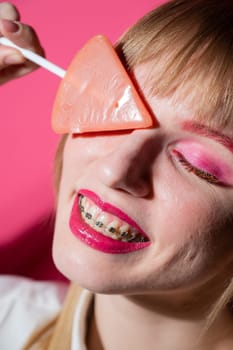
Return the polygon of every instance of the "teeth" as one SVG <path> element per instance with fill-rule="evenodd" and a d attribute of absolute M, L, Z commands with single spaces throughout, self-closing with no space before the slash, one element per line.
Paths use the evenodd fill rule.
<path fill-rule="evenodd" d="M 135 239 L 137 234 L 135 233 L 137 232 L 131 232 L 129 236 L 129 239 L 127 240 L 131 241 Z"/>
<path fill-rule="evenodd" d="M 84 196 L 82 195 L 80 195 L 79 198 L 79 205 L 81 205 L 84 200 Z"/>
<path fill-rule="evenodd" d="M 100 215 L 96 218 L 96 221 L 94 227 L 97 231 L 104 234 L 104 228 L 106 227 L 107 223 L 107 219 L 106 215 L 102 214 Z"/>
<path fill-rule="evenodd" d="M 113 239 L 122 241 L 123 242 L 142 242 L 146 240 L 142 235 L 128 224 L 124 223 L 120 220 L 114 219 L 113 215 L 107 213 L 103 213 L 100 208 L 95 205 L 92 201 L 81 195 L 79 199 L 79 204 L 81 216 L 85 222 L 97 231 L 104 235 Z"/>
<path fill-rule="evenodd" d="M 96 219 L 96 222 L 97 226 L 101 227 L 106 226 L 107 226 L 108 222 L 107 215 L 103 214 L 99 215 Z"/>
<path fill-rule="evenodd" d="M 119 229 L 120 236 L 123 238 L 123 237 L 127 237 L 130 230 L 130 226 L 126 224 L 127 225 L 122 225 Z"/>
<path fill-rule="evenodd" d="M 80 211 L 83 212 L 84 212 L 84 203 L 83 205 L 84 200 L 83 196 L 80 196 L 79 199 L 79 203 Z"/>
<path fill-rule="evenodd" d="M 97 220 L 96 222 L 96 226 L 100 227 L 101 229 L 103 227 L 103 223 L 101 221 Z"/>
<path fill-rule="evenodd" d="M 107 225 L 106 230 L 107 230 L 111 233 L 116 233 L 117 230 L 118 232 L 119 222 L 115 220 L 113 221 Z"/>
<path fill-rule="evenodd" d="M 98 209 L 96 206 L 92 206 L 89 210 L 90 215 L 91 213 L 92 219 L 94 222 L 95 222 L 98 215 L 99 210 Z"/>
<path fill-rule="evenodd" d="M 114 239 L 119 239 L 120 237 L 119 232 L 118 234 L 119 222 L 115 220 L 110 223 L 109 223 L 105 229 L 105 233 L 108 237 L 109 236 Z"/>
<path fill-rule="evenodd" d="M 92 215 L 88 212 L 85 213 L 85 217 L 87 220 L 91 220 L 92 219 Z"/>

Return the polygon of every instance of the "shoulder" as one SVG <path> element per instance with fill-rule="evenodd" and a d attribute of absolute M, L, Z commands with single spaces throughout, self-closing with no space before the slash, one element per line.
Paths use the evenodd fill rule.
<path fill-rule="evenodd" d="M 45 322 L 53 318 L 60 310 L 67 291 L 67 285 L 63 283 L 47 282 L 36 281 L 22 277 L 5 275 L 7 276 L 0 276 L 0 307 L 1 311 L 0 316 L 0 328 L 1 350 L 17 350 L 21 349 L 26 340 L 29 336 L 36 328 L 41 326 Z"/>

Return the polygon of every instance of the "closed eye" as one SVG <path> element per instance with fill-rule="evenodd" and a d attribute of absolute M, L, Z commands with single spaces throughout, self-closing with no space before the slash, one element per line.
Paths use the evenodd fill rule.
<path fill-rule="evenodd" d="M 175 150 L 171 151 L 178 161 L 182 166 L 185 170 L 208 182 L 208 183 L 215 184 L 222 184 L 222 182 L 214 175 L 202 169 L 198 168 L 194 166 L 189 162 L 187 160 L 179 151 Z"/>

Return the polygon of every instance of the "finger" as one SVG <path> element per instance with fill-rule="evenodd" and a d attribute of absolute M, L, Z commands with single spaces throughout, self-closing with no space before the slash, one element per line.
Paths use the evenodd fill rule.
<path fill-rule="evenodd" d="M 13 21 L 4 19 L 0 19 L 0 30 L 1 34 L 12 41 L 17 45 L 23 48 L 26 48 L 36 52 L 37 53 L 41 55 L 44 55 L 44 51 L 41 46 L 38 38 L 35 32 L 32 27 L 29 26 L 21 23 L 17 21 Z"/>
<path fill-rule="evenodd" d="M 17 65 L 25 63 L 26 60 L 20 52 L 12 48 L 3 46 L 0 50 L 0 68 L 1 70 L 6 67 L 10 65 Z"/>
<path fill-rule="evenodd" d="M 1 45 L 0 48 L 0 66 L 1 70 L 10 65 L 19 64 L 25 63 L 25 59 L 19 51 L 15 49 Z M 11 21 L 7 20 L 1 20 L 0 18 L 0 31 L 2 32 L 1 28 L 3 28 L 3 31 L 13 33 L 18 30 L 18 26 Z"/>
<path fill-rule="evenodd" d="M 24 65 L 20 65 L 16 66 L 17 65 L 12 65 L 12 66 L 4 68 L 1 70 L 0 79 L 0 85 L 9 81 L 13 79 L 19 78 L 31 72 L 31 69 L 28 67 Z"/>
<path fill-rule="evenodd" d="M 0 5 L 0 18 L 3 18 L 14 21 L 16 20 L 19 21 L 20 17 L 19 13 L 17 9 L 14 5 L 9 3 L 10 2 L 1 2 Z"/>

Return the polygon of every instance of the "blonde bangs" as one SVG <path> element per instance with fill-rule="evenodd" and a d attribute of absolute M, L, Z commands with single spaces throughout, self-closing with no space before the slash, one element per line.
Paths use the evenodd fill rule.
<path fill-rule="evenodd" d="M 199 121 L 204 121 L 216 127 L 226 128 L 229 124 L 233 126 L 233 6 L 232 1 L 207 0 L 203 1 L 188 1 L 180 0 L 168 3 L 150 13 L 141 20 L 124 35 L 117 44 L 116 49 L 120 54 L 129 70 L 140 64 L 147 63 L 150 70 L 149 74 L 148 85 L 151 94 L 155 94 L 164 97 L 173 95 L 175 99 L 187 101 L 192 107 Z"/>

